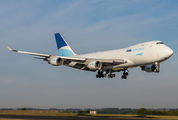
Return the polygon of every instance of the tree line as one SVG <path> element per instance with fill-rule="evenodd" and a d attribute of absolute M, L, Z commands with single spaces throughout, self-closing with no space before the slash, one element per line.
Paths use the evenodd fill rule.
<path fill-rule="evenodd" d="M 162 110 L 148 110 L 144 108 L 140 108 L 139 110 L 138 108 L 137 114 L 146 115 L 178 115 L 178 111 L 176 110 L 169 110 L 169 111 L 165 109 L 167 108 L 163 108 Z"/>

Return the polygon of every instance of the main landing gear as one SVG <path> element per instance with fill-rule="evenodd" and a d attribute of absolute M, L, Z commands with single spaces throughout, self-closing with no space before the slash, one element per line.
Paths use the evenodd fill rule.
<path fill-rule="evenodd" d="M 114 72 L 119 72 L 121 71 L 116 71 L 108 70 L 104 71 L 98 70 L 96 77 L 97 78 L 103 78 L 107 76 L 108 73 L 108 78 L 112 78 L 116 77 L 116 75 L 111 73 Z M 123 71 L 123 75 L 120 77 L 123 79 L 127 79 L 128 73 L 129 71 L 127 69 L 123 69 L 125 70 L 121 70 Z"/>
<path fill-rule="evenodd" d="M 108 78 L 112 78 L 116 76 L 115 74 L 110 74 L 109 73 Z"/>
<path fill-rule="evenodd" d="M 99 70 L 96 76 L 96 78 L 103 78 L 107 76 L 107 74 L 108 74 L 108 78 L 112 78 L 116 76 L 114 73 L 113 75 L 111 71 L 110 74 L 107 73 L 109 73 L 108 71 L 104 73 L 104 72 Z"/>
<path fill-rule="evenodd" d="M 123 75 L 120 77 L 123 79 L 127 79 L 128 74 L 129 73 L 125 71 L 127 70 L 124 70 Z"/>
<path fill-rule="evenodd" d="M 103 72 L 99 70 L 96 76 L 96 78 L 102 78 L 106 77 L 106 74 L 103 74 Z"/>

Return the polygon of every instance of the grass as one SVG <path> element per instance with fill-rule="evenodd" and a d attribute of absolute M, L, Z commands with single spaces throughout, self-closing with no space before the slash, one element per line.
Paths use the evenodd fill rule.
<path fill-rule="evenodd" d="M 7 118 L 0 118 L 0 120 L 28 120 L 26 119 L 13 119 L 9 118 L 11 119 Z"/>
<path fill-rule="evenodd" d="M 16 115 L 36 115 L 51 116 L 77 116 L 77 113 L 63 113 L 59 112 L 56 110 L 0 110 L 0 114 Z"/>
<path fill-rule="evenodd" d="M 20 110 L 0 110 L 0 114 L 16 115 L 34 115 L 49 116 L 74 116 L 89 117 L 105 117 L 120 118 L 126 118 L 141 119 L 178 119 L 178 116 L 174 116 L 158 115 L 137 115 L 121 114 L 99 114 L 93 115 L 87 114 L 81 115 L 77 115 L 77 113 L 63 113 L 56 111 L 39 110 L 41 111 L 33 110 L 22 110 L 24 111 Z M 0 119 L 0 120 L 4 120 L 2 119 Z M 11 120 L 9 119 L 8 119 L 7 120 Z M 7 119 L 4 119 L 5 120 Z"/>
<path fill-rule="evenodd" d="M 122 118 L 126 118 L 141 119 L 174 119 L 178 120 L 178 116 L 173 116 L 159 115 L 134 115 L 120 114 L 98 114 L 96 115 L 92 115 L 90 116 L 101 117 L 107 117 Z"/>

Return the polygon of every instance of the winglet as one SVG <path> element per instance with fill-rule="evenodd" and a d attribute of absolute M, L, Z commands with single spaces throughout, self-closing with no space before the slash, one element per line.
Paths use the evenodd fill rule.
<path fill-rule="evenodd" d="M 6 47 L 10 50 L 8 51 L 13 51 L 13 49 L 8 46 Z"/>
<path fill-rule="evenodd" d="M 10 47 L 8 46 L 6 47 L 10 50 L 8 51 L 18 52 L 18 50 L 14 50 Z"/>

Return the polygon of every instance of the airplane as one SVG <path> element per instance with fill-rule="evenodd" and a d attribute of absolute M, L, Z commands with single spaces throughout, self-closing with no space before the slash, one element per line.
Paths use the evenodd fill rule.
<path fill-rule="evenodd" d="M 8 46 L 7 47 L 10 51 L 32 55 L 36 56 L 38 56 L 33 58 L 42 59 L 50 64 L 54 66 L 58 66 L 62 65 L 82 70 L 89 71 L 97 72 L 96 77 L 97 78 L 103 78 L 108 76 L 108 78 L 113 78 L 117 75 L 114 74 L 114 72 L 123 72 L 122 79 L 127 79 L 129 69 L 137 67 L 141 67 L 141 70 L 148 72 L 152 72 L 159 73 L 160 69 L 160 63 L 166 60 L 172 56 L 173 52 L 173 50 L 165 45 L 162 41 L 152 41 L 141 43 L 125 48 L 119 49 L 100 52 L 78 55 L 74 52 L 66 41 L 60 33 L 55 33 L 55 36 L 58 52 L 59 55 L 54 55 L 44 54 L 14 50 Z"/>

